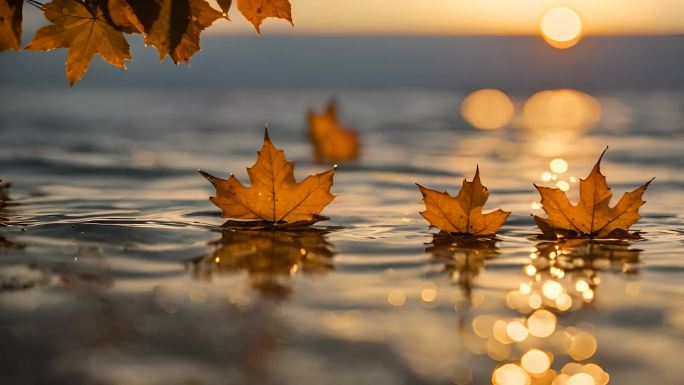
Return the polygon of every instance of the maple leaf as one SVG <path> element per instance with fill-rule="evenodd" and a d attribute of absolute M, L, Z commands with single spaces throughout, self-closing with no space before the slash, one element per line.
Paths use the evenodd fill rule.
<path fill-rule="evenodd" d="M 334 248 L 325 238 L 326 231 L 312 228 L 295 230 L 281 231 L 227 229 L 223 230 L 221 239 L 210 243 L 216 249 L 211 253 L 191 260 L 191 271 L 194 277 L 200 279 L 208 279 L 214 274 L 234 273 L 246 272 L 252 287 L 263 295 L 279 299 L 287 296 L 292 290 L 277 280 L 281 278 L 287 278 L 297 271 L 305 273 L 325 273 L 334 268 L 332 260 L 335 254 Z"/>
<path fill-rule="evenodd" d="M 253 24 L 257 32 L 260 33 L 260 26 L 264 19 L 271 17 L 281 18 L 289 21 L 293 25 L 291 13 L 291 5 L 289 0 L 238 0 L 237 3 L 238 10 L 242 13 L 245 18 Z"/>
<path fill-rule="evenodd" d="M 232 0 L 216 0 L 217 3 L 222 10 L 225 17 L 227 17 L 227 13 L 228 13 L 232 4 Z"/>
<path fill-rule="evenodd" d="M 107 5 L 102 12 L 106 12 L 111 20 L 117 28 L 126 33 L 145 33 L 152 25 L 145 19 L 144 14 L 154 18 L 158 17 L 160 5 L 155 1 L 149 1 L 141 2 L 132 0 L 136 7 L 135 9 L 128 0 L 106 0 L 101 6 Z M 140 6 L 144 6 L 145 8 L 143 16 L 139 17 L 136 11 L 143 12 Z M 146 21 L 145 25 L 141 19 Z"/>
<path fill-rule="evenodd" d="M 26 49 L 38 51 L 49 51 L 55 48 L 69 48 L 66 64 L 66 73 L 68 81 L 72 85 L 83 77 L 88 68 L 93 56 L 97 53 L 109 63 L 126 70 L 124 61 L 132 59 L 129 53 L 129 46 L 121 31 L 117 30 L 109 24 L 100 8 L 96 8 L 91 11 L 82 4 L 74 0 L 54 0 L 48 4 L 44 6 L 44 16 L 54 24 L 40 28 Z"/>
<path fill-rule="evenodd" d="M 332 162 L 349 160 L 358 158 L 360 146 L 358 134 L 356 131 L 345 128 L 340 125 L 337 118 L 337 110 L 335 101 L 331 100 L 328 104 L 323 114 L 318 114 L 312 111 L 308 112 L 308 120 L 309 126 L 308 135 L 314 145 L 314 153 L 318 162 Z"/>
<path fill-rule="evenodd" d="M 200 49 L 200 35 L 203 30 L 212 25 L 215 20 L 224 17 L 222 13 L 214 9 L 205 0 L 161 0 L 161 7 L 158 18 L 152 25 L 145 39 L 145 43 L 155 46 L 159 52 L 160 62 L 168 54 L 177 65 L 181 62 L 189 63 L 190 58 Z"/>
<path fill-rule="evenodd" d="M 478 167 L 472 182 L 468 182 L 464 177 L 462 188 L 456 197 L 450 196 L 446 191 L 441 192 L 426 188 L 416 183 L 422 194 L 426 209 L 420 213 L 431 225 L 449 233 L 487 236 L 492 235 L 504 224 L 510 213 L 499 209 L 491 213 L 483 214 L 482 209 L 489 196 L 487 188 L 481 184 Z"/>
<path fill-rule="evenodd" d="M 276 149 L 273 145 L 266 129 L 263 146 L 254 165 L 247 169 L 252 185 L 248 187 L 243 185 L 232 173 L 228 179 L 221 179 L 200 170 L 199 172 L 212 183 L 216 190 L 216 196 L 209 199 L 221 209 L 224 217 L 246 220 L 260 220 L 273 224 L 289 223 L 294 224 L 302 223 L 307 225 L 323 218 L 317 214 L 336 197 L 330 193 L 333 182 L 334 168 L 324 172 L 306 177 L 302 182 L 296 183 L 294 176 L 294 162 L 287 161 L 283 150 Z"/>
<path fill-rule="evenodd" d="M 17 50 L 19 47 L 21 42 L 22 22 L 22 16 L 23 0 L 2 0 L 0 3 L 0 52 L 8 49 Z"/>
<path fill-rule="evenodd" d="M 535 185 L 541 196 L 541 204 L 549 218 L 533 217 L 544 234 L 550 236 L 560 235 L 565 236 L 586 236 L 599 238 L 627 236 L 629 228 L 641 218 L 637 210 L 645 203 L 642 198 L 652 179 L 633 191 L 625 193 L 614 207 L 609 206 L 612 197 L 612 193 L 605 176 L 601 174 L 600 164 L 607 148 L 601 155 L 587 178 L 580 180 L 580 199 L 577 205 L 572 205 L 564 192 L 557 188 L 544 187 Z"/>

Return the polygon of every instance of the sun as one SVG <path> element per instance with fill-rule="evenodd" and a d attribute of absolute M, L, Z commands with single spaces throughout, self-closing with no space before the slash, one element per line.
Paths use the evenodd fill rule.
<path fill-rule="evenodd" d="M 577 44 L 581 38 L 582 30 L 582 23 L 578 14 L 570 8 L 566 7 L 556 7 L 547 11 L 542 17 L 540 23 L 540 29 L 543 37 L 547 43 L 556 48 L 561 49 L 567 49 Z"/>

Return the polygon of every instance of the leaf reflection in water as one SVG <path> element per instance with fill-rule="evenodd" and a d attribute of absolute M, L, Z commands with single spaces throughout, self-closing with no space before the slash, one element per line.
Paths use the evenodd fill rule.
<path fill-rule="evenodd" d="M 444 232 L 437 233 L 439 234 L 434 234 L 432 242 L 426 247 L 425 252 L 429 253 L 433 256 L 432 263 L 444 265 L 443 271 L 449 274 L 452 281 L 460 286 L 469 304 L 472 300 L 472 291 L 475 281 L 481 270 L 485 265 L 485 261 L 496 257 L 499 253 L 496 244 L 496 238 L 488 237 L 458 236 L 453 236 Z"/>
<path fill-rule="evenodd" d="M 216 248 L 212 253 L 193 259 L 189 265 L 192 274 L 196 279 L 210 280 L 214 274 L 235 274 L 243 271 L 247 273 L 251 287 L 263 296 L 273 299 L 280 300 L 288 298 L 292 291 L 291 287 L 281 281 L 281 278 L 290 277 L 301 271 L 306 274 L 313 273 L 325 273 L 334 268 L 332 260 L 335 254 L 334 248 L 324 237 L 327 231 L 312 228 L 286 230 L 258 230 L 224 229 L 221 239 L 209 243 Z"/>
<path fill-rule="evenodd" d="M 7 203 L 10 199 L 7 192 L 7 188 L 9 187 L 9 183 L 0 179 L 0 226 L 4 226 L 3 222 L 8 221 L 8 218 L 5 217 L 5 210 Z"/>
<path fill-rule="evenodd" d="M 482 339 L 486 347 L 483 351 L 500 364 L 492 371 L 492 384 L 499 385 L 548 384 L 555 385 L 602 385 L 608 383 L 610 375 L 598 364 L 590 362 L 598 348 L 597 340 L 586 326 L 563 325 L 562 313 L 578 311 L 595 300 L 596 292 L 601 282 L 599 271 L 620 271 L 626 274 L 637 273 L 640 250 L 632 248 L 630 243 L 625 241 L 597 241 L 585 239 L 567 239 L 559 241 L 539 243 L 529 257 L 529 262 L 524 268 L 527 278 L 520 283 L 518 289 L 509 292 L 506 297 L 507 307 L 520 313 L 519 317 L 500 318 L 492 315 L 479 315 L 472 320 L 472 331 Z M 554 361 L 559 369 L 553 369 Z"/>
<path fill-rule="evenodd" d="M 5 201 L 9 200 L 6 189 L 10 187 L 9 183 L 0 179 L 0 207 L 4 207 L 5 203 Z"/>

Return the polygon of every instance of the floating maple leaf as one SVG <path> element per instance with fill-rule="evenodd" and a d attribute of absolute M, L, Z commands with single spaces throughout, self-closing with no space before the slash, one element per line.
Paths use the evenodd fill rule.
<path fill-rule="evenodd" d="M 291 5 L 289 0 L 238 0 L 237 3 L 238 10 L 242 13 L 245 18 L 253 24 L 257 32 L 260 33 L 260 26 L 264 19 L 270 17 L 281 18 L 286 20 L 293 24 L 291 13 Z"/>
<path fill-rule="evenodd" d="M 23 0 L 2 0 L 0 3 L 0 52 L 8 49 L 17 50 L 19 47 L 21 42 L 22 22 L 22 14 Z"/>
<path fill-rule="evenodd" d="M 88 68 L 93 56 L 97 53 L 112 65 L 125 69 L 124 61 L 132 59 L 129 53 L 129 46 L 122 33 L 109 24 L 100 8 L 90 10 L 84 5 L 74 0 L 55 0 L 44 6 L 44 13 L 46 18 L 54 24 L 41 28 L 26 48 L 27 50 L 47 51 L 57 48 L 69 48 L 66 64 L 67 79 L 72 85 L 83 77 Z"/>
<path fill-rule="evenodd" d="M 308 135 L 314 145 L 314 151 L 316 159 L 320 162 L 334 162 L 350 160 L 358 157 L 360 145 L 357 131 L 348 129 L 340 125 L 337 116 L 337 110 L 335 101 L 331 100 L 328 104 L 324 113 L 320 114 L 310 111 L 308 115 L 308 120 L 309 126 Z"/>
<path fill-rule="evenodd" d="M 431 225 L 449 233 L 457 234 L 480 235 L 484 236 L 493 235 L 505 222 L 510 213 L 499 209 L 491 213 L 483 214 L 482 209 L 489 196 L 487 188 L 481 184 L 478 166 L 473 181 L 469 183 L 464 177 L 462 188 L 456 197 L 450 196 L 446 191 L 440 192 L 426 188 L 416 183 L 422 194 L 426 209 L 420 213 Z"/>
<path fill-rule="evenodd" d="M 322 219 L 318 214 L 336 197 L 330 193 L 333 182 L 334 168 L 322 173 L 309 176 L 298 184 L 294 177 L 294 162 L 287 161 L 283 150 L 276 149 L 269 138 L 268 130 L 265 130 L 264 142 L 255 164 L 247 170 L 252 184 L 250 187 L 244 186 L 232 173 L 228 179 L 221 179 L 200 170 L 200 174 L 209 180 L 216 189 L 216 196 L 209 199 L 223 211 L 223 217 L 246 220 L 259 220 L 272 224 L 310 224 Z"/>
<path fill-rule="evenodd" d="M 305 273 L 324 273 L 334 268 L 332 259 L 335 254 L 334 249 L 325 239 L 326 231 L 310 228 L 305 229 L 285 231 L 257 231 L 234 229 L 225 229 L 220 240 L 210 243 L 216 247 L 213 253 L 196 258 L 191 263 L 192 273 L 196 278 L 209 279 L 213 274 L 246 272 L 253 287 L 262 294 L 270 297 L 285 298 L 292 290 L 278 281 L 279 278 L 289 277 L 299 270 Z"/>
<path fill-rule="evenodd" d="M 608 186 L 605 176 L 601 174 L 600 163 L 607 149 L 601 155 L 587 178 L 580 180 L 580 199 L 577 205 L 572 205 L 564 192 L 557 188 L 544 187 L 535 185 L 542 198 L 541 203 L 548 218 L 533 216 L 544 235 L 555 239 L 556 235 L 567 236 L 584 236 L 600 238 L 625 237 L 629 235 L 628 229 L 641 218 L 637 210 L 646 202 L 641 198 L 652 180 L 632 191 L 625 193 L 614 207 L 609 206 L 613 194 Z"/>

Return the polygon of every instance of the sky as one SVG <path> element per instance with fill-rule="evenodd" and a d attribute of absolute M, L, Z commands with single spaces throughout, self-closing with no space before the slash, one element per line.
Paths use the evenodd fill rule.
<path fill-rule="evenodd" d="M 684 0 L 291 0 L 295 29 L 286 21 L 278 19 L 267 19 L 262 29 L 263 34 L 368 35 L 429 35 L 433 34 L 474 35 L 539 35 L 539 19 L 548 10 L 557 6 L 567 6 L 576 11 L 582 20 L 584 36 L 597 35 L 639 35 L 684 34 Z M 234 6 L 230 13 L 232 22 L 220 22 L 207 32 L 215 33 L 247 34 L 254 32 L 239 14 Z"/>

